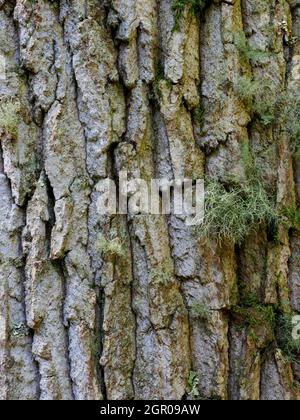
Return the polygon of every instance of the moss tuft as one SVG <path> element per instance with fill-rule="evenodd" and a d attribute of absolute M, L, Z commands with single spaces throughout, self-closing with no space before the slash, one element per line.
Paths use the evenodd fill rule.
<path fill-rule="evenodd" d="M 279 314 L 277 320 L 277 339 L 279 348 L 282 350 L 283 355 L 288 362 L 294 362 L 299 361 L 300 355 L 300 339 L 294 339 L 292 334 L 293 328 L 293 314 Z"/>
<path fill-rule="evenodd" d="M 216 239 L 219 241 L 227 240 L 233 243 L 241 243 L 250 232 L 253 231 L 263 222 L 271 223 L 277 216 L 272 201 L 268 195 L 262 183 L 257 179 L 252 179 L 246 186 L 242 187 L 236 185 L 228 189 L 220 183 L 214 182 L 210 182 L 206 184 L 205 195 L 205 210 L 204 221 L 202 225 L 196 228 L 199 235 L 202 240 Z"/>
<path fill-rule="evenodd" d="M 194 110 L 193 114 L 194 120 L 197 125 L 202 132 L 204 126 L 205 120 L 205 110 L 204 106 L 200 103 Z"/>
<path fill-rule="evenodd" d="M 300 230 L 300 210 L 299 208 L 291 207 L 284 207 L 281 212 L 281 220 L 284 225 L 289 229 L 291 229 Z"/>
<path fill-rule="evenodd" d="M 180 28 L 180 22 L 183 16 L 186 9 L 188 9 L 189 13 L 193 14 L 194 16 L 198 16 L 203 10 L 207 4 L 207 0 L 175 0 L 173 4 L 174 17 L 175 21 L 175 22 L 173 30 L 177 32 Z"/>
<path fill-rule="evenodd" d="M 250 112 L 256 115 L 260 120 L 262 124 L 267 126 L 275 122 L 276 116 L 277 100 L 276 93 L 273 86 L 270 82 L 265 79 L 257 80 L 255 81 L 246 76 L 242 76 L 244 77 L 240 77 L 234 87 L 236 92 L 244 103 Z"/>
<path fill-rule="evenodd" d="M 241 305 L 235 306 L 232 311 L 237 316 L 242 318 L 243 322 L 251 328 L 255 328 L 261 325 L 269 324 L 267 325 L 273 330 L 276 324 L 276 314 L 272 305 L 263 305 L 257 302 L 247 302 L 243 301 Z"/>
<path fill-rule="evenodd" d="M 192 399 L 199 399 L 200 395 L 198 388 L 199 382 L 199 380 L 197 376 L 197 373 L 193 371 L 191 371 L 189 372 L 188 383 L 188 395 L 192 397 Z"/>
<path fill-rule="evenodd" d="M 244 32 L 243 31 L 239 31 L 234 34 L 234 43 L 237 49 L 240 53 L 246 60 L 247 61 L 251 61 L 254 63 L 259 63 L 264 62 L 268 59 L 270 58 L 271 54 L 270 52 L 251 48 L 249 45 L 248 41 Z"/>
<path fill-rule="evenodd" d="M 159 62 L 157 65 L 155 73 L 154 86 L 154 91 L 158 99 L 162 99 L 162 85 L 163 81 L 165 85 L 169 89 L 173 88 L 172 87 L 172 82 L 168 79 L 165 78 L 164 70 L 163 65 Z"/>
<path fill-rule="evenodd" d="M 103 234 L 100 234 L 98 238 L 97 245 L 98 249 L 103 255 L 111 257 L 125 257 L 125 250 L 123 241 L 119 238 L 117 237 L 111 240 L 107 240 L 104 236 Z"/>
<path fill-rule="evenodd" d="M 200 302 L 195 302 L 191 304 L 190 309 L 191 316 L 196 319 L 198 319 L 204 321 L 208 321 L 210 317 L 210 312 L 209 308 L 202 303 Z"/>

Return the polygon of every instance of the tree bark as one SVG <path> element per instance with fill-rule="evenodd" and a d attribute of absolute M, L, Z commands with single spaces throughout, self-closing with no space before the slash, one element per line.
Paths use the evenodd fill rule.
<path fill-rule="evenodd" d="M 0 400 L 184 399 L 190 398 L 245 400 L 300 399 L 300 359 L 297 353 L 288 359 L 281 344 L 280 318 L 300 313 L 300 236 L 298 228 L 281 225 L 275 238 L 263 222 L 238 245 L 228 240 L 203 242 L 175 215 L 100 215 L 97 210 L 101 181 L 109 177 L 117 182 L 119 172 L 127 170 L 129 179 L 183 178 L 212 180 L 227 186 L 232 178 L 246 179 L 242 152 L 245 141 L 259 163 L 269 190 L 275 192 L 276 208 L 297 208 L 300 196 L 300 160 L 291 153 L 290 139 L 277 117 L 270 125 L 251 112 L 235 87 L 241 75 L 259 83 L 262 77 L 275 87 L 275 94 L 300 91 L 300 1 L 256 0 L 209 1 L 198 16 L 187 5 L 175 29 L 175 0 L 0 0 L 0 55 L 5 58 L 5 79 L 0 81 L 1 112 L 0 149 Z M 259 302 L 249 310 L 271 309 L 277 316 L 272 330 L 264 323 L 254 326 L 236 310 L 245 291 Z M 272 51 L 257 61 L 235 41 L 237 34 L 244 34 L 253 51 Z M 118 238 L 122 252 L 103 252 L 101 238 L 108 243 Z M 207 309 L 209 319 L 194 313 L 195 301 Z"/>

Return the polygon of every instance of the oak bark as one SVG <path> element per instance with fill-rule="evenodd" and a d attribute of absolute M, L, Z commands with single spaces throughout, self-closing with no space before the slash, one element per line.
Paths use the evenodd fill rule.
<path fill-rule="evenodd" d="M 300 399 L 300 359 L 287 360 L 277 338 L 278 323 L 272 331 L 259 327 L 255 330 L 234 313 L 241 294 L 245 289 L 263 306 L 281 314 L 300 314 L 300 235 L 297 229 L 281 226 L 276 241 L 263 223 L 239 246 L 211 239 L 209 245 L 203 244 L 178 216 L 101 216 L 97 210 L 101 181 L 108 177 L 116 180 L 120 170 L 126 170 L 131 178 L 204 178 L 226 184 L 234 177 L 246 178 L 241 149 L 246 141 L 260 163 L 270 191 L 275 191 L 277 208 L 297 207 L 300 195 L 300 164 L 292 154 L 287 133 L 275 122 L 267 125 L 250 112 L 234 86 L 245 73 L 254 81 L 263 77 L 275 86 L 275 92 L 300 91 L 300 1 L 256 0 L 209 1 L 199 17 L 186 8 L 175 31 L 174 0 L 0 0 L 0 53 L 6 64 L 6 78 L 0 81 L 1 109 L 7 121 L 0 130 L 0 398 L 6 400 L 174 399 L 193 398 L 247 400 Z M 234 39 L 237 33 L 244 33 L 253 51 L 273 51 L 261 60 L 247 60 Z M 119 238 L 123 251 L 116 254 L 102 252 L 99 238 L 109 241 Z M 195 301 L 209 310 L 209 320 L 193 313 Z"/>

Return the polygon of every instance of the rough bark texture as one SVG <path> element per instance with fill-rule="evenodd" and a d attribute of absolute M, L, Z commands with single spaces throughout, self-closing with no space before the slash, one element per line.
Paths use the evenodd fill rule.
<path fill-rule="evenodd" d="M 261 75 L 275 86 L 275 93 L 300 90 L 300 2 L 296 0 L 209 0 L 199 18 L 186 7 L 175 30 L 173 0 L 0 0 L 0 52 L 6 61 L 6 80 L 0 80 L 1 111 L 9 121 L 0 128 L 0 398 L 37 400 L 148 399 L 216 398 L 223 399 L 300 399 L 300 363 L 296 356 L 287 358 L 278 338 L 278 316 L 274 325 L 247 322 L 236 309 L 245 290 L 260 303 L 250 310 L 274 309 L 277 314 L 300 313 L 300 234 L 297 229 L 280 226 L 276 241 L 264 223 L 239 246 L 228 241 L 203 243 L 178 216 L 99 216 L 96 203 L 101 193 L 99 182 L 107 177 L 115 178 L 120 170 L 127 170 L 130 178 L 205 178 L 226 184 L 234 177 L 245 178 L 241 147 L 246 141 L 260 163 L 270 191 L 275 191 L 277 207 L 297 206 L 300 192 L 300 161 L 292 156 L 288 136 L 278 121 L 267 124 L 250 112 L 234 86 L 243 74 L 259 82 Z M 243 32 L 252 50 L 271 51 L 261 60 L 248 59 L 234 38 Z M 108 241 L 121 237 L 122 253 L 104 253 L 99 243 L 104 238 Z M 209 317 L 194 314 L 195 301 L 209 312 Z"/>

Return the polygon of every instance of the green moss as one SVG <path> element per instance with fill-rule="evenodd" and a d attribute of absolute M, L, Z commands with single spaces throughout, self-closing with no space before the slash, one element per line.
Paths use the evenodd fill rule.
<path fill-rule="evenodd" d="M 274 123 L 276 118 L 276 112 L 277 108 L 276 97 L 277 94 L 275 90 L 274 85 L 266 80 L 263 79 L 259 81 L 259 89 L 255 97 L 254 102 L 253 111 L 260 119 L 261 123 L 267 126 Z"/>
<path fill-rule="evenodd" d="M 232 178 L 228 179 L 226 186 L 219 182 L 213 181 L 206 182 L 205 188 L 204 219 L 203 224 L 193 227 L 193 232 L 203 241 L 208 243 L 211 239 L 215 239 L 221 242 L 225 240 L 233 244 L 240 244 L 251 232 L 255 232 L 262 223 L 268 226 L 280 224 L 280 218 L 275 208 L 275 197 L 268 192 L 262 176 L 260 167 L 255 160 L 246 141 L 241 148 L 241 158 L 247 179 L 243 182 L 238 179 Z"/>
<path fill-rule="evenodd" d="M 261 179 L 262 178 L 260 169 L 257 163 L 254 158 L 249 146 L 248 140 L 244 141 L 241 147 L 241 157 L 243 165 L 247 178 L 252 179 L 253 179 L 254 183 L 255 182 L 256 178 L 259 183 Z"/>
<path fill-rule="evenodd" d="M 194 400 L 221 400 L 223 399 L 219 396 L 214 394 L 212 394 L 208 397 L 202 396 L 198 389 L 199 384 L 199 380 L 196 372 L 192 371 L 189 372 L 188 383 L 188 395 Z"/>
<path fill-rule="evenodd" d="M 300 339 L 295 340 L 292 335 L 293 327 L 292 318 L 293 320 L 293 314 L 282 313 L 278 315 L 277 322 L 277 337 L 278 345 L 282 351 L 283 354 L 286 360 L 290 362 L 299 361 L 300 355 Z"/>
<path fill-rule="evenodd" d="M 256 94 L 259 87 L 258 83 L 246 76 L 241 76 L 237 81 L 235 85 L 235 90 L 236 92 L 247 107 L 247 108 L 251 110 L 253 106 L 254 98 L 255 94 Z"/>
<path fill-rule="evenodd" d="M 152 281 L 156 284 L 167 285 L 172 279 L 174 275 L 174 270 L 170 263 L 169 265 L 168 263 L 163 267 L 158 267 L 151 270 L 151 276 L 150 274 L 151 281 Z"/>
<path fill-rule="evenodd" d="M 242 299 L 239 305 L 232 306 L 232 314 L 234 317 L 236 323 L 242 327 L 247 327 L 247 334 L 254 342 L 258 348 L 264 348 L 274 342 L 275 337 L 276 315 L 275 307 L 271 305 L 267 305 L 261 304 L 256 296 L 250 294 Z"/>
<path fill-rule="evenodd" d="M 190 307 L 190 312 L 192 317 L 196 319 L 199 319 L 203 321 L 208 321 L 210 317 L 210 311 L 208 307 L 207 309 L 207 306 L 200 302 L 194 302 Z"/>
<path fill-rule="evenodd" d="M 289 312 L 281 312 L 279 305 L 265 305 L 260 303 L 256 296 L 253 295 L 249 295 L 242 300 L 240 304 L 233 307 L 232 312 L 236 320 L 242 324 L 247 326 L 249 335 L 258 344 L 263 342 L 263 347 L 271 344 L 277 348 L 281 349 L 283 355 L 288 362 L 291 362 L 299 360 L 300 354 L 300 339 L 295 340 L 292 335 L 293 327 L 293 313 Z"/>
<path fill-rule="evenodd" d="M 7 101 L 0 101 L 0 128 L 2 128 L 15 139 L 18 137 L 18 133 L 20 118 L 20 102 L 17 100 L 11 100 Z"/>
<path fill-rule="evenodd" d="M 278 118 L 283 128 L 289 136 L 291 149 L 294 154 L 298 154 L 300 147 L 300 93 L 295 91 L 287 93 L 278 92 L 272 82 L 265 78 L 254 80 L 248 76 L 241 76 L 234 85 L 235 90 L 250 112 L 257 116 L 264 125 L 270 125 Z"/>
<path fill-rule="evenodd" d="M 260 325 L 268 324 L 269 327 L 273 330 L 276 324 L 276 314 L 272 305 L 263 305 L 258 302 L 255 297 L 252 297 L 252 300 L 248 300 L 243 301 L 241 305 L 233 307 L 233 312 L 236 316 L 241 317 L 244 323 L 253 329 L 257 328 Z"/>
<path fill-rule="evenodd" d="M 107 240 L 104 236 L 104 235 L 100 234 L 98 238 L 97 245 L 98 249 L 104 256 L 113 257 L 125 257 L 126 253 L 125 252 L 124 242 L 119 238 L 117 237 L 111 240 Z"/>
<path fill-rule="evenodd" d="M 272 124 L 275 120 L 276 116 L 277 102 L 276 93 L 274 87 L 268 80 L 264 79 L 257 80 L 255 81 L 246 76 L 242 76 L 244 77 L 240 77 L 235 85 L 235 90 L 250 112 L 256 115 L 260 120 L 262 124 L 267 125 Z"/>
<path fill-rule="evenodd" d="M 200 103 L 195 109 L 193 113 L 194 120 L 197 125 L 200 129 L 202 131 L 204 126 L 205 120 L 205 110 L 204 106 Z"/>
<path fill-rule="evenodd" d="M 246 61 L 251 61 L 254 63 L 259 63 L 264 62 L 267 60 L 266 59 L 270 58 L 271 54 L 270 52 L 254 49 L 250 47 L 248 41 L 244 32 L 243 31 L 239 31 L 234 34 L 234 43 L 237 49 Z"/>
<path fill-rule="evenodd" d="M 282 223 L 288 228 L 291 228 L 296 230 L 300 230 L 300 210 L 299 208 L 291 207 L 284 207 L 281 212 L 281 219 Z"/>
<path fill-rule="evenodd" d="M 180 28 L 180 22 L 183 16 L 186 9 L 188 9 L 189 13 L 193 14 L 195 16 L 199 16 L 200 14 L 203 10 L 208 2 L 206 1 L 208 0 L 174 0 L 173 5 L 174 16 L 175 22 L 173 30 L 177 32 Z"/>
<path fill-rule="evenodd" d="M 158 82 L 159 82 L 159 81 L 164 79 L 164 69 L 161 63 L 159 62 L 157 65 L 155 73 L 155 81 Z"/>
<path fill-rule="evenodd" d="M 193 371 L 191 371 L 189 372 L 188 383 L 188 395 L 192 397 L 194 399 L 199 399 L 200 395 L 198 388 L 199 382 L 199 380 L 197 376 L 197 373 Z"/>
<path fill-rule="evenodd" d="M 214 238 L 220 241 L 227 240 L 233 243 L 241 243 L 250 232 L 255 230 L 259 224 L 265 222 L 270 223 L 277 215 L 274 209 L 272 201 L 268 195 L 261 181 L 254 178 L 249 180 L 248 184 L 243 187 L 237 185 L 227 188 L 223 185 L 217 182 L 210 182 L 206 183 L 205 194 L 205 212 L 203 224 L 195 228 L 202 240 L 207 240 Z"/>

